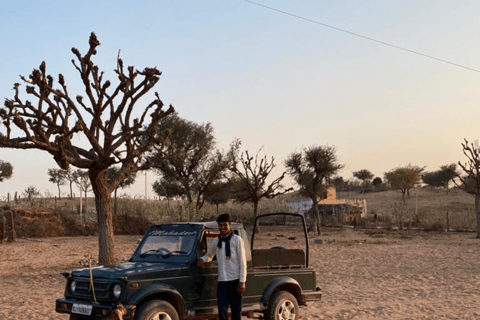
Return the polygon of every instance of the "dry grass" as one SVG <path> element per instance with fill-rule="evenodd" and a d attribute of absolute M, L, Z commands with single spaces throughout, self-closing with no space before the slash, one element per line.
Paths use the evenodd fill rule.
<path fill-rule="evenodd" d="M 376 226 L 402 228 L 417 228 L 442 231 L 448 229 L 458 231 L 473 231 L 476 227 L 473 196 L 457 189 L 449 190 L 448 195 L 445 190 L 428 188 L 416 188 L 411 191 L 404 204 L 400 193 L 392 190 L 366 194 L 352 193 L 338 193 L 337 198 L 367 198 L 368 217 L 359 222 L 359 226 L 371 227 Z M 212 220 L 220 213 L 228 212 L 236 219 L 240 220 L 248 227 L 253 225 L 253 208 L 251 204 L 240 204 L 232 202 L 219 206 L 218 211 L 215 206 L 207 204 L 197 214 L 193 205 L 189 205 L 181 201 L 164 201 L 123 198 L 119 198 L 117 202 L 117 211 L 114 215 L 116 234 L 142 234 L 150 225 L 176 221 L 189 221 Z M 79 199 L 66 199 L 58 200 L 44 199 L 36 199 L 31 203 L 9 204 L 17 213 L 17 236 L 22 237 L 41 237 L 91 235 L 96 233 L 96 216 L 94 208 L 94 199 L 88 199 L 88 208 L 83 200 L 82 209 L 83 214 L 80 220 L 80 210 Z M 280 198 L 260 201 L 259 214 L 263 213 L 288 211 L 287 203 Z M 375 213 L 378 218 L 377 224 L 373 219 Z"/>
<path fill-rule="evenodd" d="M 412 189 L 404 204 L 400 193 L 393 190 L 373 193 L 361 194 L 342 193 L 336 195 L 343 198 L 362 198 L 367 199 L 369 221 L 376 213 L 381 220 L 389 221 L 394 226 L 398 226 L 402 220 L 405 227 L 417 227 L 429 229 L 446 229 L 447 225 L 447 214 L 448 216 L 448 223 L 450 228 L 458 231 L 472 231 L 475 227 L 474 197 L 456 188 L 449 190 L 448 193 L 443 189 L 435 189 L 428 187 Z"/>

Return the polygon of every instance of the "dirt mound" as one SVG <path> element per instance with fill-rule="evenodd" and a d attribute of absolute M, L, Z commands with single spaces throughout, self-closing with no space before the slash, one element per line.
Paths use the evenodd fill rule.
<path fill-rule="evenodd" d="M 6 234 L 11 234 L 11 216 L 10 212 L 12 212 L 15 223 L 15 228 L 16 236 L 21 238 L 44 237 L 78 236 L 93 235 L 96 233 L 96 224 L 88 221 L 83 221 L 71 214 L 44 207 L 15 207 L 13 208 L 3 207 L 0 216 L 4 216 L 6 220 Z"/>

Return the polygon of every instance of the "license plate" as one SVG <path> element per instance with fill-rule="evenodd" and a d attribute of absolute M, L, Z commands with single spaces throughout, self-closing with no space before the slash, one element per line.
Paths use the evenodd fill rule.
<path fill-rule="evenodd" d="M 72 306 L 72 313 L 86 315 L 91 315 L 93 306 L 92 305 L 78 304 L 74 303 Z"/>

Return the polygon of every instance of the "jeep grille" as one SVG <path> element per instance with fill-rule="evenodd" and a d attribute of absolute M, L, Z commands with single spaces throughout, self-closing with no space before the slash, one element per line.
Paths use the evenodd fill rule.
<path fill-rule="evenodd" d="M 93 301 L 94 297 L 93 293 L 90 287 L 90 279 L 75 278 L 76 284 L 76 288 L 75 293 L 69 293 L 69 296 Z M 112 301 L 116 300 L 110 295 L 110 288 L 111 282 L 103 281 L 96 279 L 94 282 L 95 296 L 96 300 L 107 301 Z"/>

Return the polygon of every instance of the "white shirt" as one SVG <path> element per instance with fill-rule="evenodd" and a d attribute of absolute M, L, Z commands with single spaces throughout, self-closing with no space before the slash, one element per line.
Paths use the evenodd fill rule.
<path fill-rule="evenodd" d="M 219 240 L 218 236 L 212 240 L 210 247 L 205 255 L 201 259 L 205 262 L 211 262 L 213 258 L 217 254 L 218 270 L 218 281 L 232 281 L 237 279 L 241 282 L 246 282 L 247 272 L 247 264 L 244 243 L 240 236 L 233 234 L 233 235 L 230 241 L 230 245 L 231 255 L 229 259 L 226 256 L 225 247 L 226 243 L 222 241 L 222 248 L 217 247 Z"/>

